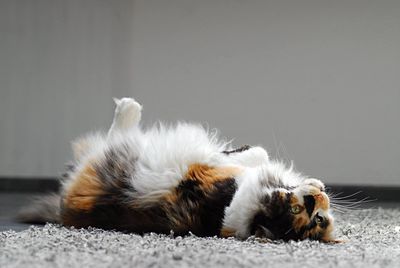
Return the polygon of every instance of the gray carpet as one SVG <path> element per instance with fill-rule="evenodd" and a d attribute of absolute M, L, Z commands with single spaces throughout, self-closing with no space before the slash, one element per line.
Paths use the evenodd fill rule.
<path fill-rule="evenodd" d="M 349 241 L 342 244 L 325 244 L 313 241 L 309 241 L 282 243 L 260 243 L 251 238 L 246 241 L 238 241 L 234 239 L 200 238 L 193 236 L 172 238 L 169 236 L 150 234 L 144 236 L 92 229 L 69 229 L 56 225 L 49 224 L 43 227 L 33 227 L 20 232 L 10 231 L 0 232 L 0 267 L 226 267 L 351 267 L 400 267 L 400 209 L 383 209 L 379 208 L 355 211 L 348 215 L 337 215 L 337 233 L 339 237 Z"/>

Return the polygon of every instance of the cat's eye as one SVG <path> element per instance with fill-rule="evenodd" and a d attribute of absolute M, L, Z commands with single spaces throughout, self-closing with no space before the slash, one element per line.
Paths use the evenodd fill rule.
<path fill-rule="evenodd" d="M 298 214 L 303 210 L 301 206 L 299 205 L 295 205 L 290 208 L 290 212 L 293 214 Z"/>
<path fill-rule="evenodd" d="M 322 218 L 317 212 L 317 216 L 316 214 L 315 219 L 316 223 L 318 223 L 318 224 L 323 222 L 324 220 L 323 216 Z"/>

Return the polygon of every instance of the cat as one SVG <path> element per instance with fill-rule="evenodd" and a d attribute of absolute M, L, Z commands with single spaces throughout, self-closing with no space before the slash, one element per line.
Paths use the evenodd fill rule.
<path fill-rule="evenodd" d="M 325 191 L 325 186 L 320 180 L 303 176 L 278 161 L 270 159 L 266 150 L 258 146 L 244 146 L 238 149 L 233 149 L 229 142 L 219 139 L 217 132 L 207 130 L 200 125 L 181 122 L 171 126 L 160 123 L 146 130 L 142 129 L 140 125 L 142 106 L 132 98 L 115 99 L 116 107 L 113 121 L 108 133 L 99 133 L 89 134 L 72 142 L 74 161 L 62 181 L 60 194 L 45 197 L 37 203 L 20 213 L 20 220 L 26 222 L 56 222 L 77 228 L 92 227 L 138 233 L 154 232 L 167 234 L 184 235 L 190 232 L 198 236 L 234 237 L 242 240 L 254 236 L 269 240 L 301 240 L 308 239 L 326 242 L 339 242 L 333 237 L 334 220 L 331 210 L 329 197 Z"/>

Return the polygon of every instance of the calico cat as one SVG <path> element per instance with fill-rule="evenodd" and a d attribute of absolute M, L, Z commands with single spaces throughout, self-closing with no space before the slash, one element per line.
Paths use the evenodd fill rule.
<path fill-rule="evenodd" d="M 237 237 L 241 240 L 253 235 L 272 240 L 298 240 L 309 239 L 327 242 L 336 242 L 332 235 L 334 222 L 330 209 L 330 202 L 323 183 L 319 180 L 302 176 L 278 161 L 270 160 L 267 153 L 263 148 L 246 146 L 233 150 L 229 143 L 219 140 L 216 132 L 209 132 L 199 125 L 178 122 L 175 126 L 157 125 L 147 130 L 141 129 L 140 124 L 142 106 L 132 98 L 115 99 L 116 106 L 113 123 L 107 134 L 100 133 L 90 134 L 73 142 L 74 162 L 70 167 L 63 181 L 60 194 L 45 198 L 20 214 L 20 220 L 27 222 L 56 221 L 66 226 L 73 226 L 78 228 L 93 227 L 139 233 L 154 232 L 168 234 L 172 231 L 176 235 L 184 235 L 190 232 L 199 236 Z"/>

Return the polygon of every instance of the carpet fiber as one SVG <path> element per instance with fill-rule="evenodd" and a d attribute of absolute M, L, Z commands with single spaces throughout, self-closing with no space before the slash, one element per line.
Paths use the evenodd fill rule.
<path fill-rule="evenodd" d="M 94 229 L 70 229 L 56 225 L 48 224 L 43 227 L 33 227 L 20 232 L 8 231 L 0 233 L 0 267 L 183 267 L 313 267 L 400 267 L 400 209 L 378 209 L 356 210 L 349 215 L 337 215 L 336 220 L 338 237 L 349 241 L 342 244 L 325 244 L 313 241 L 264 243 L 260 243 L 251 238 L 246 241 L 238 241 L 234 239 L 201 238 L 191 235 L 184 237 L 171 238 L 170 236 L 150 234 L 144 236 Z"/>

